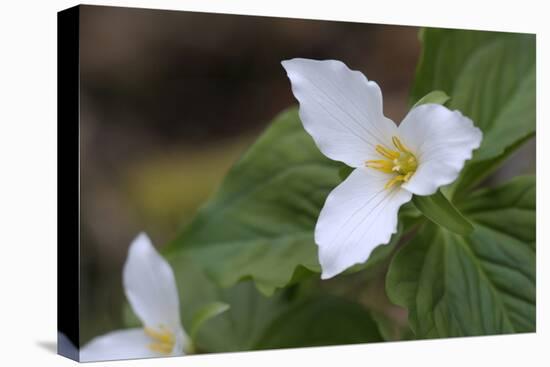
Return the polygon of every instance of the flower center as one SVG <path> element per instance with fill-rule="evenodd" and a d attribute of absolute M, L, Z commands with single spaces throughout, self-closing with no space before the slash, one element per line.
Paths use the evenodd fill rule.
<path fill-rule="evenodd" d="M 386 159 L 374 160 L 369 160 L 365 162 L 366 167 L 376 169 L 385 173 L 391 174 L 395 175 L 386 183 L 385 188 L 388 189 L 400 182 L 408 182 L 417 169 L 418 163 L 414 154 L 407 148 L 403 144 L 395 135 L 392 139 L 393 144 L 397 150 L 389 149 L 381 145 L 376 145 L 376 151 Z"/>
<path fill-rule="evenodd" d="M 147 346 L 153 351 L 165 355 L 169 355 L 173 350 L 175 343 L 175 338 L 173 333 L 165 327 L 161 325 L 158 330 L 146 327 L 144 329 L 145 333 L 154 341 Z"/>

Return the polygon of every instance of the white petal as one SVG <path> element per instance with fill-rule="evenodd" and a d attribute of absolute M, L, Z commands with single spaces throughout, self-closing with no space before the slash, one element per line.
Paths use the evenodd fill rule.
<path fill-rule="evenodd" d="M 334 276 L 355 264 L 365 262 L 374 248 L 379 245 L 388 243 L 392 234 L 396 232 L 398 219 L 397 215 L 399 207 L 411 199 L 411 193 L 396 186 L 392 190 L 384 189 L 385 185 L 391 177 L 378 171 L 364 168 L 358 168 L 343 182 L 330 193 L 319 216 L 315 231 L 315 241 L 319 247 L 319 259 L 322 269 L 322 278 L 326 279 Z"/>
<path fill-rule="evenodd" d="M 141 358 L 158 357 L 161 355 L 151 350 L 148 346 L 152 340 L 144 333 L 143 329 L 133 329 L 114 331 L 95 338 L 80 349 L 80 362 Z"/>
<path fill-rule="evenodd" d="M 134 311 L 145 326 L 155 329 L 162 326 L 168 328 L 175 333 L 181 328 L 179 309 L 179 303 L 178 292 L 173 272 L 170 266 L 162 256 L 156 251 L 147 235 L 142 232 L 132 243 L 129 248 L 128 255 L 123 271 L 123 283 L 126 295 Z"/>
<path fill-rule="evenodd" d="M 388 145 L 397 130 L 397 126 L 383 115 L 381 90 L 376 83 L 368 80 L 361 72 L 351 70 L 342 62 L 334 60 L 326 60 L 322 61 L 297 58 L 281 62 L 291 82 L 294 95 L 300 104 L 299 114 L 305 130 L 311 135 L 321 152 L 331 159 L 341 161 L 352 167 L 362 167 L 367 159 L 380 159 L 376 156 L 375 149 L 376 144 Z"/>
<path fill-rule="evenodd" d="M 403 143 L 416 154 L 419 165 L 416 172 L 408 182 L 401 187 L 417 195 L 430 195 L 436 192 L 439 187 L 452 183 L 458 176 L 464 165 L 465 161 L 471 158 L 473 151 L 480 146 L 483 132 L 474 126 L 472 120 L 464 116 L 458 111 L 452 111 L 443 106 L 435 104 L 425 104 L 412 109 L 400 125 L 398 131 Z"/>

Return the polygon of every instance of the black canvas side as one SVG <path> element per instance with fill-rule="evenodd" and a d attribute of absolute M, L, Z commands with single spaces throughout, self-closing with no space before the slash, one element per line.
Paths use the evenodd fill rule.
<path fill-rule="evenodd" d="M 57 252 L 58 267 L 57 282 L 58 354 L 74 360 L 79 360 L 79 265 L 79 225 L 80 221 L 79 202 L 79 68 L 79 6 L 58 12 L 57 46 L 58 66 L 58 100 L 57 104 L 58 122 L 57 132 L 58 144 L 58 193 L 58 220 L 57 229 L 58 239 Z"/>

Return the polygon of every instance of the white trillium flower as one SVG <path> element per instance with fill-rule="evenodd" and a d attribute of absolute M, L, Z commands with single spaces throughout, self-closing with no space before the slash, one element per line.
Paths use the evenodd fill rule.
<path fill-rule="evenodd" d="M 452 183 L 458 176 L 466 161 L 472 157 L 473 150 L 479 147 L 482 139 L 482 132 L 474 126 L 472 121 L 457 111 L 452 111 L 441 105 L 427 104 L 413 108 L 399 126 L 384 116 L 381 90 L 375 82 L 368 80 L 361 72 L 350 70 L 344 63 L 334 60 L 321 61 L 298 58 L 281 62 L 291 82 L 293 94 L 300 103 L 299 115 L 305 129 L 313 138 L 320 151 L 330 159 L 342 162 L 355 169 L 346 179 L 329 194 L 319 216 L 315 230 L 315 241 L 318 246 L 323 279 L 331 278 L 355 264 L 365 262 L 374 248 L 388 242 L 397 229 L 398 211 L 401 205 L 411 200 L 413 195 L 430 195 L 435 193 L 439 187 Z"/>
<path fill-rule="evenodd" d="M 126 296 L 133 310 L 143 324 L 144 328 L 136 328 L 114 331 L 95 338 L 80 349 L 80 361 L 92 361 L 169 356 L 178 356 L 184 354 L 184 350 L 190 346 L 189 340 L 181 324 L 178 292 L 173 270 L 163 257 L 157 252 L 146 234 L 141 233 L 130 245 L 123 271 L 123 284 Z"/>

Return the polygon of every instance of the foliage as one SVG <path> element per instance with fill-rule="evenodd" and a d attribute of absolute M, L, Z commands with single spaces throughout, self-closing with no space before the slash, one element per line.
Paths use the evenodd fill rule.
<path fill-rule="evenodd" d="M 533 176 L 516 179 L 498 188 L 478 191 L 463 204 L 464 213 L 474 222 L 475 230 L 471 236 L 461 236 L 428 222 L 420 230 L 418 235 L 393 258 L 387 277 L 387 290 L 391 300 L 409 310 L 410 325 L 418 338 L 482 335 L 535 331 L 535 181 Z"/>
<path fill-rule="evenodd" d="M 182 253 L 169 258 L 174 268 L 181 297 L 182 320 L 186 330 L 198 330 L 194 343 L 198 351 L 223 352 L 272 348 L 299 347 L 381 341 L 381 337 L 376 325 L 367 311 L 357 303 L 320 293 L 305 286 L 293 287 L 277 292 L 271 297 L 266 297 L 259 293 L 249 280 L 228 289 L 221 289 L 198 268 L 192 259 Z M 197 316 L 214 303 L 223 305 L 224 312 L 206 320 L 199 329 L 194 328 L 197 324 Z"/>
<path fill-rule="evenodd" d="M 452 109 L 457 109 L 472 119 L 484 134 L 482 145 L 475 153 L 473 159 L 469 161 L 455 187 L 456 192 L 465 193 L 466 189 L 479 182 L 497 167 L 488 168 L 492 163 L 498 165 L 504 161 L 500 158 L 511 147 L 533 135 L 535 131 L 535 35 L 506 33 L 440 29 L 423 29 L 420 37 L 423 44 L 423 49 L 410 99 L 416 101 L 433 90 L 441 90 L 451 96 L 447 106 Z"/>
<path fill-rule="evenodd" d="M 465 167 L 459 179 L 449 190 L 456 204 L 474 225 L 474 232 L 469 236 L 460 236 L 430 223 L 425 224 L 414 239 L 400 250 L 392 261 L 387 278 L 387 292 L 392 300 L 408 309 L 410 325 L 418 338 L 493 334 L 535 331 L 535 178 L 531 177 L 517 179 L 496 189 L 486 189 L 470 193 L 470 189 L 505 161 L 510 154 L 533 135 L 535 130 L 535 38 L 531 35 L 436 29 L 426 29 L 420 34 L 424 47 L 412 94 L 413 101 L 433 89 L 444 90 L 452 96 L 447 106 L 459 110 L 474 120 L 484 134 L 483 143 Z"/>

